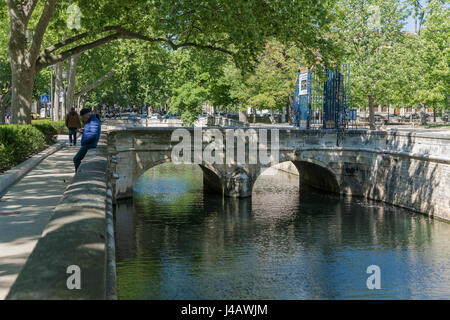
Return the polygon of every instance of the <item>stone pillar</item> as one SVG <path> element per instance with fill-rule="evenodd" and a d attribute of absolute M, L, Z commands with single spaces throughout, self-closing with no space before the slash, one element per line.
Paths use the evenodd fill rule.
<path fill-rule="evenodd" d="M 115 182 L 114 189 L 114 198 L 120 200 L 118 199 L 123 199 L 132 198 L 133 196 L 134 185 L 136 177 L 134 176 L 135 162 L 133 157 L 134 153 L 132 152 L 121 152 L 117 157 L 117 164 L 115 167 L 115 173 L 118 173 L 118 178 Z"/>

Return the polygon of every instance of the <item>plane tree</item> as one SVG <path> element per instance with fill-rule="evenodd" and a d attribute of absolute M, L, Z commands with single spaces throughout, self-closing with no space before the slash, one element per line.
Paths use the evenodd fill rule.
<path fill-rule="evenodd" d="M 30 108 L 34 82 L 38 73 L 46 67 L 62 62 L 72 56 L 106 44 L 118 39 L 134 39 L 159 44 L 169 50 L 175 50 L 186 47 L 216 51 L 231 55 L 237 64 L 244 67 L 255 61 L 257 55 L 264 47 L 267 38 L 273 36 L 283 41 L 294 40 L 309 50 L 320 50 L 323 57 L 330 57 L 331 44 L 323 37 L 333 16 L 333 1 L 312 2 L 308 0 L 278 1 L 257 0 L 253 1 L 239 0 L 232 1 L 224 0 L 203 1 L 197 0 L 119 0 L 115 1 L 99 0 L 79 0 L 75 1 L 55 0 L 6 0 L 6 6 L 2 0 L 0 10 L 7 10 L 10 24 L 9 30 L 10 38 L 8 49 L 11 69 L 11 100 L 12 122 L 17 123 L 30 123 Z M 80 24 L 73 23 L 77 18 L 73 5 L 77 5 L 80 10 Z"/>

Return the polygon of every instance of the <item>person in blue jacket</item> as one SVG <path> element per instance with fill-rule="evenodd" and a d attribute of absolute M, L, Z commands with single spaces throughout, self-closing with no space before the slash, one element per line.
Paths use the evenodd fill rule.
<path fill-rule="evenodd" d="M 86 108 L 80 111 L 80 115 L 82 119 L 85 124 L 84 128 L 79 130 L 81 134 L 82 132 L 81 146 L 78 152 L 73 159 L 75 167 L 75 171 L 77 172 L 77 170 L 89 149 L 96 148 L 100 137 L 101 131 L 101 126 L 100 122 L 95 114 L 91 114 L 91 111 Z"/>

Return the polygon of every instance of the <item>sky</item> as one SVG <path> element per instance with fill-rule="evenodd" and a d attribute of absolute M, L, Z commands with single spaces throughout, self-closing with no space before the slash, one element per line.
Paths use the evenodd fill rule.
<path fill-rule="evenodd" d="M 413 33 L 415 31 L 414 24 L 414 19 L 412 15 L 408 18 L 407 23 L 403 29 L 404 30 Z M 426 7 L 427 3 L 427 0 L 420 0 L 422 7 Z M 402 0 L 405 2 L 406 2 L 406 0 Z"/>
<path fill-rule="evenodd" d="M 404 30 L 412 33 L 415 31 L 414 28 L 414 19 L 411 15 L 408 19 L 407 23 L 404 28 Z"/>

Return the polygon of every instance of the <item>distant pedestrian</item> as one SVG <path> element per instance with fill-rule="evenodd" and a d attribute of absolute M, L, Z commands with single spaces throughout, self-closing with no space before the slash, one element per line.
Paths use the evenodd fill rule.
<path fill-rule="evenodd" d="M 77 130 L 81 128 L 82 127 L 81 125 L 80 118 L 78 114 L 75 110 L 75 108 L 71 108 L 71 111 L 67 114 L 65 122 L 65 124 L 69 131 L 69 143 L 71 147 L 72 145 L 76 146 L 77 140 Z"/>
<path fill-rule="evenodd" d="M 75 167 L 75 171 L 77 171 L 88 150 L 92 149 L 97 147 L 98 142 L 100 138 L 101 130 L 101 125 L 96 115 L 91 113 L 90 109 L 83 109 L 80 113 L 82 119 L 85 124 L 84 129 L 80 129 L 79 132 L 83 134 L 81 141 L 81 147 L 80 149 L 73 159 Z"/>

